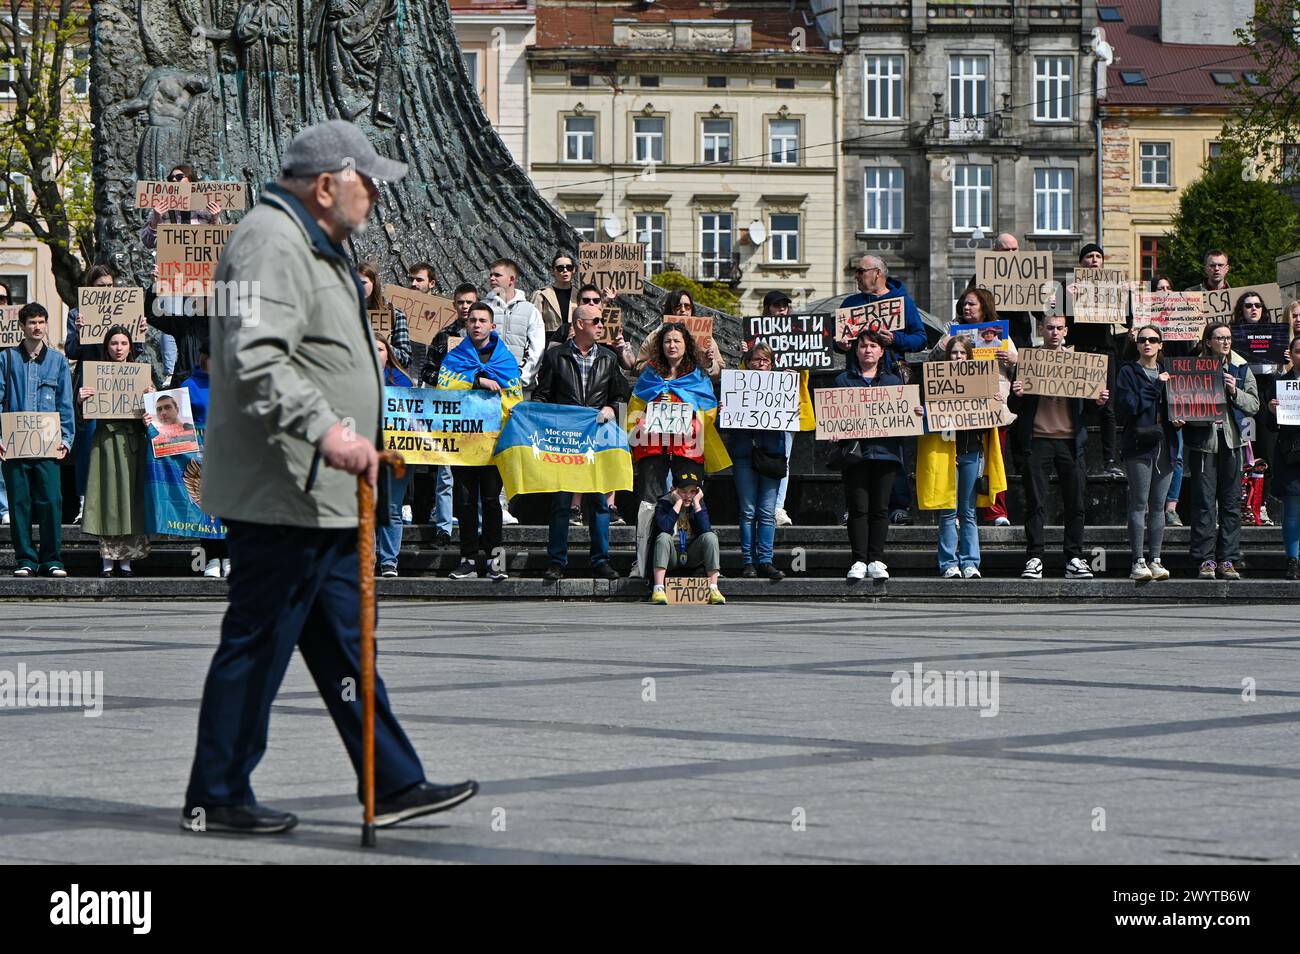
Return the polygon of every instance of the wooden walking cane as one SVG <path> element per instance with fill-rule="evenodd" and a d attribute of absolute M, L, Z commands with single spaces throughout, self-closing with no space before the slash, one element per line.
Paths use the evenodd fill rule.
<path fill-rule="evenodd" d="M 376 659 L 375 622 L 374 542 L 375 532 L 375 492 L 364 475 L 358 476 L 358 538 L 360 573 L 361 688 L 363 715 L 363 791 L 364 805 L 362 847 L 376 847 L 375 813 L 375 764 L 374 733 Z M 379 479 L 383 479 L 386 464 L 398 478 L 405 477 L 406 464 L 402 456 L 394 452 L 380 452 Z"/>

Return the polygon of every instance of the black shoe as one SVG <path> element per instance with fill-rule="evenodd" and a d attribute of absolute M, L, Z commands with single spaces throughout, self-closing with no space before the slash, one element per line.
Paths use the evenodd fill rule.
<path fill-rule="evenodd" d="M 103 578 L 110 578 L 114 576 L 114 572 L 112 568 L 101 570 L 100 575 Z"/>
<path fill-rule="evenodd" d="M 620 515 L 616 506 L 609 507 L 610 526 L 622 526 L 627 524 Z"/>
<path fill-rule="evenodd" d="M 756 570 L 758 575 L 766 578 L 774 582 L 785 579 L 785 574 L 770 563 L 764 563 L 757 566 Z"/>
<path fill-rule="evenodd" d="M 753 564 L 747 563 L 743 565 L 740 576 L 743 578 L 756 578 L 757 573 Z"/>
<path fill-rule="evenodd" d="M 592 570 L 592 578 L 596 579 L 615 580 L 619 579 L 619 573 L 608 563 L 604 563 L 593 566 Z"/>
<path fill-rule="evenodd" d="M 133 577 L 133 572 L 134 571 L 120 568 L 116 570 L 115 575 L 121 578 L 129 578 Z"/>
<path fill-rule="evenodd" d="M 908 526 L 912 524 L 913 519 L 909 511 L 901 509 L 897 509 L 891 513 L 890 521 L 892 525 L 903 526 Z"/>
<path fill-rule="evenodd" d="M 452 540 L 451 536 L 448 532 L 441 530 L 436 530 L 434 536 L 434 541 L 435 545 L 442 546 L 450 545 Z"/>
<path fill-rule="evenodd" d="M 449 574 L 449 578 L 455 580 L 461 580 L 473 578 L 477 575 L 477 570 L 475 566 L 472 562 L 466 560 L 462 560 L 458 567 Z"/>
<path fill-rule="evenodd" d="M 582 513 L 581 509 L 577 507 L 571 507 L 569 522 L 571 526 L 580 526 L 583 524 Z"/>
<path fill-rule="evenodd" d="M 376 828 L 385 828 L 413 818 L 446 810 L 467 800 L 477 793 L 479 787 L 477 781 L 470 780 L 453 785 L 435 785 L 426 781 L 393 798 L 376 802 L 375 822 Z"/>
<path fill-rule="evenodd" d="M 1104 476 L 1114 478 L 1122 478 L 1126 476 L 1124 471 L 1115 460 L 1107 460 L 1101 473 Z"/>
<path fill-rule="evenodd" d="M 180 824 L 181 829 L 198 832 L 209 831 L 249 834 L 273 834 L 287 831 L 297 826 L 298 820 L 294 814 L 274 810 L 259 804 L 239 806 L 219 806 L 200 810 L 200 805 L 183 809 Z"/>
<path fill-rule="evenodd" d="M 544 583 L 551 584 L 557 583 L 564 578 L 564 568 L 557 565 L 550 565 L 547 569 L 542 578 Z"/>
<path fill-rule="evenodd" d="M 1287 566 L 1285 574 L 1285 580 L 1292 581 L 1300 580 L 1300 559 L 1288 558 L 1287 562 Z"/>

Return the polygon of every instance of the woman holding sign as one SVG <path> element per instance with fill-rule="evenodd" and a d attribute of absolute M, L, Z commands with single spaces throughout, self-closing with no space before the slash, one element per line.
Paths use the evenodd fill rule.
<path fill-rule="evenodd" d="M 100 419 L 94 429 L 89 461 L 83 520 L 84 532 L 100 538 L 101 577 L 113 577 L 116 564 L 117 576 L 132 576 L 132 560 L 146 557 L 150 549 L 145 527 L 144 466 L 147 444 L 144 426 L 140 419 Z M 102 361 L 124 364 L 132 359 L 133 346 L 129 329 L 115 324 L 106 333 L 102 348 Z M 95 397 L 94 388 L 82 386 L 77 393 L 81 404 Z M 148 364 L 148 358 L 142 355 L 133 359 Z M 145 393 L 154 392 L 154 386 L 150 382 Z"/>
<path fill-rule="evenodd" d="M 773 565 L 778 491 L 787 463 L 786 432 L 771 430 L 727 429 L 722 432 L 733 463 L 733 476 L 738 502 L 740 541 L 743 567 L 740 576 L 748 578 L 762 576 L 775 582 L 783 579 L 785 574 Z M 760 340 L 741 361 L 741 369 L 768 372 L 773 370 L 773 350 Z"/>
<path fill-rule="evenodd" d="M 1275 458 L 1274 434 L 1267 424 L 1266 408 L 1275 395 L 1275 383 L 1281 368 L 1275 363 L 1252 361 L 1248 364 L 1258 384 L 1261 409 L 1252 420 L 1251 436 L 1246 440 L 1246 465 L 1250 466 L 1262 460 L 1266 468 L 1272 466 Z M 1271 316 L 1261 294 L 1254 291 L 1246 291 L 1238 298 L 1231 317 L 1231 325 L 1270 324 L 1277 320 L 1279 316 Z M 1256 474 L 1252 478 L 1253 491 L 1248 502 L 1248 515 L 1256 525 L 1273 525 L 1264 503 L 1265 496 L 1272 491 L 1269 469 Z"/>
<path fill-rule="evenodd" d="M 1133 560 L 1130 579 L 1141 582 L 1166 580 L 1170 574 L 1161 563 L 1161 550 L 1166 520 L 1163 512 L 1177 457 L 1177 431 L 1169 417 L 1166 387 L 1170 377 L 1162 361 L 1162 333 L 1155 325 L 1145 325 L 1135 329 L 1134 338 L 1139 354 L 1138 360 L 1124 364 L 1118 372 L 1115 397 L 1117 422 L 1124 428 L 1121 443 L 1121 456 L 1127 477 L 1128 529 Z"/>
<path fill-rule="evenodd" d="M 902 440 L 896 436 L 835 442 L 834 455 L 842 470 L 848 520 L 848 533 L 854 561 L 847 574 L 847 580 L 861 580 L 869 576 L 874 580 L 885 580 L 889 578 L 884 552 L 889 523 L 890 492 L 902 466 L 903 455 Z M 862 388 L 903 385 L 901 378 L 885 368 L 886 343 L 879 332 L 865 329 L 856 337 L 850 368 L 837 376 L 833 386 Z"/>
<path fill-rule="evenodd" d="M 1290 581 L 1300 580 L 1300 423 L 1281 423 L 1285 421 L 1300 421 L 1300 352 L 1300 336 L 1292 336 L 1288 351 L 1290 363 L 1289 370 L 1277 380 L 1277 394 L 1269 403 L 1270 417 L 1267 424 L 1276 433 L 1274 476 L 1274 490 L 1283 500 L 1283 537 L 1287 560 L 1285 578 Z M 1288 407 L 1281 407 L 1285 398 Z"/>
<path fill-rule="evenodd" d="M 379 563 L 379 574 L 386 578 L 398 577 L 398 563 L 403 531 L 402 506 L 410 476 L 409 467 L 400 479 L 392 471 L 388 472 L 389 487 L 388 491 L 389 519 L 386 525 L 376 525 L 377 549 Z M 386 388 L 409 388 L 413 386 L 411 378 L 395 357 L 393 348 L 387 336 L 375 333 L 374 338 Z"/>

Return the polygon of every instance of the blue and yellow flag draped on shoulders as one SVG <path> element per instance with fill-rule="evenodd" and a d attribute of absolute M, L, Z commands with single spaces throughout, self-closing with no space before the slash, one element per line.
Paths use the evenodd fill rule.
<path fill-rule="evenodd" d="M 626 437 L 615 419 L 598 425 L 598 410 L 591 408 L 523 401 L 515 406 L 498 439 L 493 461 L 499 469 L 507 496 L 512 497 L 520 493 L 557 492 L 607 493 L 611 491 L 632 489 L 631 457 Z"/>
<path fill-rule="evenodd" d="M 146 454 L 145 487 L 145 530 L 148 535 L 167 535 L 188 538 L 220 539 L 226 537 L 226 529 L 219 518 L 204 513 L 199 507 L 202 467 L 203 429 L 199 428 L 196 433 L 200 449 L 197 453 L 184 453 L 158 458 L 151 453 Z"/>
<path fill-rule="evenodd" d="M 441 365 L 437 383 L 439 389 L 452 390 L 473 388 L 475 380 L 481 375 L 489 377 L 501 387 L 501 408 L 503 420 L 508 417 L 512 408 L 522 400 L 522 373 L 517 361 L 504 343 L 500 341 L 498 333 L 494 331 L 490 333 L 489 342 L 493 347 L 490 357 L 484 361 L 468 336 L 463 338 L 459 345 L 447 354 Z"/>
<path fill-rule="evenodd" d="M 652 366 L 647 365 L 636 381 L 628 407 L 627 426 L 629 433 L 643 416 L 648 405 L 666 394 L 671 394 L 678 400 L 693 406 L 703 429 L 705 472 L 712 473 L 724 470 L 733 464 L 716 427 L 718 404 L 710 379 L 698 368 L 686 375 L 668 380 L 664 379 Z"/>

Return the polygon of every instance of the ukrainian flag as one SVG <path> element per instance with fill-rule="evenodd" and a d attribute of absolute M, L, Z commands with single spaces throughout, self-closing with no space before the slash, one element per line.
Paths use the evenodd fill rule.
<path fill-rule="evenodd" d="M 490 357 L 484 361 L 468 336 L 446 355 L 440 368 L 437 387 L 446 390 L 473 389 L 474 381 L 481 375 L 489 377 L 501 387 L 501 408 L 503 421 L 507 419 L 512 408 L 522 400 L 522 374 L 517 361 L 507 347 L 500 341 L 498 333 L 494 331 L 490 333 L 489 342 L 493 347 Z"/>
<path fill-rule="evenodd" d="M 647 366 L 638 378 L 628 407 L 627 426 L 630 433 L 644 415 L 647 405 L 666 394 L 671 394 L 678 400 L 693 406 L 703 428 L 705 472 L 714 473 L 732 466 L 732 461 L 716 428 L 718 404 L 710 379 L 698 368 L 686 375 L 669 380 L 664 379 L 652 366 Z"/>
<path fill-rule="evenodd" d="M 631 456 L 625 435 L 615 420 L 597 424 L 598 410 L 591 408 L 523 401 L 515 406 L 498 439 L 492 462 L 498 467 L 508 498 L 523 493 L 559 492 L 602 493 L 618 490 L 631 490 L 633 485 Z"/>

